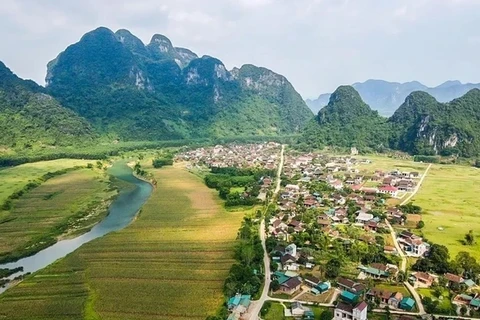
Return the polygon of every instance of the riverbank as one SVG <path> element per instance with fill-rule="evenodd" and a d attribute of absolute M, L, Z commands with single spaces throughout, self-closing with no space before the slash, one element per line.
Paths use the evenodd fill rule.
<path fill-rule="evenodd" d="M 175 166 L 159 169 L 145 168 L 154 175 L 158 183 L 136 221 L 124 229 L 89 243 L 60 261 L 33 275 L 17 286 L 0 296 L 0 315 L 12 320 L 28 318 L 28 314 L 43 319 L 75 318 L 82 319 L 106 318 L 111 319 L 175 319 L 180 320 L 193 319 L 204 320 L 207 315 L 214 313 L 223 301 L 222 286 L 232 264 L 237 232 L 245 212 L 230 212 L 223 207 L 215 191 L 207 188 L 203 182 L 182 167 Z"/>
<path fill-rule="evenodd" d="M 133 219 L 150 194 L 152 189 L 151 185 L 135 178 L 132 174 L 132 171 L 123 163 L 119 162 L 109 169 L 109 173 L 113 176 L 117 178 L 117 183 L 129 186 L 129 188 L 122 188 L 116 199 L 111 204 L 109 210 L 111 214 L 105 217 L 100 223 L 96 225 L 88 232 L 73 239 L 62 240 L 32 256 L 21 259 L 17 262 L 0 265 L 0 268 L 14 268 L 21 267 L 25 270 L 19 274 L 15 274 L 9 277 L 10 280 L 26 274 L 33 273 L 42 269 L 80 247 L 83 244 L 113 231 L 119 230 L 127 226 Z M 5 289 L 0 288 L 0 295 Z M 9 287 L 12 287 L 10 282 Z"/>
<path fill-rule="evenodd" d="M 0 213 L 0 263 L 12 262 L 32 255 L 54 244 L 60 239 L 73 237 L 87 232 L 108 214 L 108 206 L 118 192 L 118 188 L 113 185 L 113 181 L 101 170 L 90 168 L 75 168 L 56 171 L 60 174 L 48 173 L 42 177 L 50 177 L 44 181 L 35 182 L 35 187 L 14 192 L 15 197 L 11 196 L 9 210 L 5 210 Z"/>

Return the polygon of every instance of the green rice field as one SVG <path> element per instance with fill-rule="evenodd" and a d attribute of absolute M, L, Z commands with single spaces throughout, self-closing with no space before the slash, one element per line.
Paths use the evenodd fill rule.
<path fill-rule="evenodd" d="M 33 275 L 0 297 L 0 318 L 13 319 L 104 319 L 108 320 L 125 319 L 202 319 L 216 312 L 223 302 L 222 285 L 233 262 L 233 248 L 236 242 L 236 235 L 245 211 L 226 212 L 214 190 L 208 189 L 200 179 L 178 166 L 160 169 L 150 169 L 158 183 L 150 198 L 144 206 L 135 222 L 125 229 L 92 241 L 51 266 Z"/>

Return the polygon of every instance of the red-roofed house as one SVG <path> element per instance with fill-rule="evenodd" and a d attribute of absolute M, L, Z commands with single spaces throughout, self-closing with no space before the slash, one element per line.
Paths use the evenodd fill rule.
<path fill-rule="evenodd" d="M 387 194 L 388 194 L 393 197 L 396 197 L 398 193 L 398 188 L 397 188 L 393 186 L 387 185 L 388 186 L 383 186 L 378 189 L 378 193 Z"/>

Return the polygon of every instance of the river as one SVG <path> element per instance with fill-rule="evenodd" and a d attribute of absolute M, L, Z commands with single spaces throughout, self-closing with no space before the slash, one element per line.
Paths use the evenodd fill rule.
<path fill-rule="evenodd" d="M 153 189 L 150 184 L 137 178 L 132 174 L 132 170 L 123 162 L 116 162 L 108 171 L 109 174 L 132 184 L 132 188 L 123 189 L 111 204 L 109 210 L 109 214 L 106 218 L 96 225 L 88 232 L 75 238 L 61 241 L 29 257 L 24 258 L 12 263 L 0 264 L 0 269 L 4 268 L 13 269 L 19 267 L 23 267 L 23 271 L 15 274 L 9 277 L 11 279 L 28 272 L 32 273 L 42 269 L 50 264 L 72 252 L 84 244 L 109 233 L 115 231 L 125 228 L 135 217 L 137 213 L 149 197 Z M 9 289 L 9 284 L 0 289 L 0 294 Z"/>

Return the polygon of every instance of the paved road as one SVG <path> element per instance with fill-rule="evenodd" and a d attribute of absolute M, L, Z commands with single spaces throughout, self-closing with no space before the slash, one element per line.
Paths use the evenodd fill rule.
<path fill-rule="evenodd" d="M 418 314 L 422 315 L 426 314 L 423 304 L 419 295 L 413 286 L 407 281 L 405 281 L 404 284 L 412 295 L 414 299 L 416 302 L 417 307 L 419 311 Z"/>
<path fill-rule="evenodd" d="M 267 251 L 265 242 L 266 238 L 265 231 L 265 221 L 266 220 L 262 219 L 259 230 L 260 237 L 262 245 L 264 252 L 264 271 L 265 275 L 264 284 L 263 290 L 260 299 L 252 303 L 252 305 L 249 310 L 250 320 L 255 320 L 259 319 L 259 314 L 263 305 L 266 300 L 271 300 L 268 296 L 268 291 L 270 287 L 271 280 L 270 265 L 270 258 Z M 283 144 L 282 147 L 280 157 L 280 161 L 277 173 L 276 182 L 276 187 L 270 201 L 275 201 L 277 195 L 280 190 L 281 183 L 281 179 L 280 179 L 283 168 L 284 162 L 284 152 L 285 148 Z"/>

